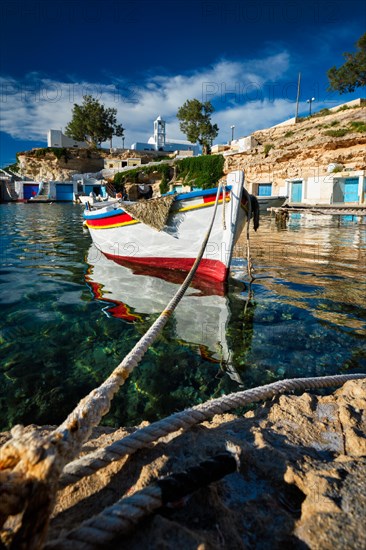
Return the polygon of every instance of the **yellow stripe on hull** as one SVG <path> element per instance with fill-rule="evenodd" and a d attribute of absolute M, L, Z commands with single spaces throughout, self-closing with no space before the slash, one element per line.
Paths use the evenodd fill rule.
<path fill-rule="evenodd" d="M 133 220 L 126 222 L 120 223 L 107 225 L 103 226 L 99 226 L 89 225 L 88 221 L 86 221 L 86 226 L 91 229 L 95 230 L 104 229 L 108 229 L 142 223 L 137 220 Z M 173 210 L 173 213 L 177 213 L 195 210 L 215 205 L 215 200 L 208 202 L 181 208 L 177 210 Z M 227 197 L 224 202 L 229 202 L 231 197 Z M 217 204 L 222 204 L 224 200 L 219 200 Z"/>

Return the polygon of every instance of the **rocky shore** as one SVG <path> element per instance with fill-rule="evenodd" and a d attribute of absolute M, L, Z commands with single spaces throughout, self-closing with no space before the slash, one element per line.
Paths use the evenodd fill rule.
<path fill-rule="evenodd" d="M 330 395 L 307 393 L 300 395 L 283 395 L 244 414 L 216 415 L 211 422 L 206 422 L 185 433 L 178 432 L 161 440 L 154 446 L 138 452 L 59 492 L 57 503 L 49 534 L 50 539 L 54 539 L 125 495 L 134 493 L 159 477 L 184 470 L 224 450 L 227 440 L 240 449 L 241 459 L 240 471 L 198 491 L 185 501 L 146 518 L 128 537 L 117 539 L 113 547 L 139 550 L 144 547 L 152 549 L 226 549 L 257 548 L 261 549 L 298 548 L 325 549 L 364 549 L 366 545 L 365 521 L 366 511 L 366 380 L 350 381 Z M 107 445 L 134 430 L 98 428 L 83 449 L 84 453 Z M 7 434 L 1 434 L 0 443 L 7 439 Z"/>

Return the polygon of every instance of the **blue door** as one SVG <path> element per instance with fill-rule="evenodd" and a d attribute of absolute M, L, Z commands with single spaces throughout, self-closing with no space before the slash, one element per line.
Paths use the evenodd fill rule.
<path fill-rule="evenodd" d="M 88 195 L 90 195 L 90 193 L 93 193 L 98 196 L 98 195 L 102 195 L 102 190 L 100 185 L 96 185 L 88 184 L 89 185 L 85 185 L 85 193 Z"/>
<path fill-rule="evenodd" d="M 271 196 L 272 194 L 272 184 L 258 184 L 258 196 Z"/>
<path fill-rule="evenodd" d="M 297 203 L 301 202 L 302 198 L 302 182 L 300 181 L 295 181 L 297 182 L 292 182 L 291 193 L 291 202 L 297 202 Z"/>
<path fill-rule="evenodd" d="M 23 195 L 24 199 L 29 199 L 37 195 L 39 188 L 39 184 L 23 184 Z"/>
<path fill-rule="evenodd" d="M 56 200 L 61 201 L 73 201 L 74 197 L 73 196 L 73 184 L 56 184 Z"/>
<path fill-rule="evenodd" d="M 359 179 L 357 178 L 349 178 L 345 180 L 344 197 L 344 201 L 345 203 L 350 202 L 358 202 L 358 193 Z"/>

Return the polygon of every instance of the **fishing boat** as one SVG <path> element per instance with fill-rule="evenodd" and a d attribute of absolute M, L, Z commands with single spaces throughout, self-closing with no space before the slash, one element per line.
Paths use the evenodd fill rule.
<path fill-rule="evenodd" d="M 126 201 L 119 201 L 106 205 L 88 205 L 84 213 L 85 223 L 96 246 L 106 257 L 126 266 L 137 266 L 148 269 L 153 268 L 182 271 L 187 272 L 192 266 L 199 252 L 203 240 L 210 223 L 214 209 L 217 187 L 193 192 L 168 195 L 155 199 L 144 200 L 133 203 Z M 247 220 L 249 196 L 244 189 L 244 173 L 240 169 L 227 175 L 227 182 L 220 192 L 217 212 L 205 253 L 197 271 L 197 276 L 220 281 L 227 279 L 234 246 Z M 158 228 L 155 222 L 154 217 L 164 220 Z"/>
<path fill-rule="evenodd" d="M 159 277 L 148 274 L 137 274 L 130 269 L 108 259 L 92 244 L 89 249 L 87 257 L 88 267 L 85 278 L 94 298 L 102 303 L 104 313 L 109 317 L 120 319 L 131 324 L 143 323 L 152 316 L 160 314 L 164 309 L 169 299 L 173 297 L 179 288 L 184 275 L 179 276 L 176 272 L 167 270 Z M 224 285 L 213 281 L 195 280 L 187 290 L 183 299 L 173 314 L 173 337 L 183 345 L 190 348 L 205 360 L 214 363 L 221 364 L 223 370 L 237 383 L 242 384 L 240 376 L 231 364 L 229 348 L 226 335 L 231 315 L 230 302 Z M 241 289 L 230 293 L 243 304 L 245 300 Z"/>
<path fill-rule="evenodd" d="M 288 198 L 289 197 L 283 196 L 257 196 L 257 199 L 259 206 L 260 211 L 263 212 L 272 207 L 276 208 L 277 207 L 281 207 L 285 202 Z"/>

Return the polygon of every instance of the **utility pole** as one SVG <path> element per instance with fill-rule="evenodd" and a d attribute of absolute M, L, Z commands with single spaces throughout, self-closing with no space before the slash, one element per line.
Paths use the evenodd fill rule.
<path fill-rule="evenodd" d="M 300 89 L 301 77 L 301 73 L 299 73 L 298 78 L 297 96 L 296 103 L 296 107 L 295 122 L 297 121 L 298 115 L 299 104 L 300 94 Z"/>
<path fill-rule="evenodd" d="M 313 97 L 309 99 L 308 98 L 307 103 L 309 103 L 309 115 L 311 118 L 312 110 L 312 102 L 315 101 L 315 98 Z"/>

